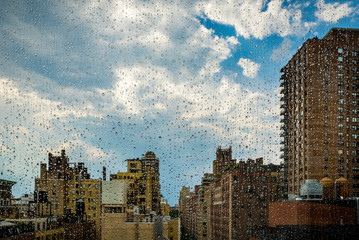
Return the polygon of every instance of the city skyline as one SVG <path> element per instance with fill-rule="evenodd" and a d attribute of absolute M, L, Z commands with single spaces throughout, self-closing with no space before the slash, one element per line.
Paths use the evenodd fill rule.
<path fill-rule="evenodd" d="M 358 6 L 355 2 L 317 1 L 313 4 L 296 1 L 274 1 L 240 1 L 221 5 L 214 1 L 193 1 L 141 3 L 134 1 L 122 1 L 115 3 L 100 3 L 96 1 L 78 4 L 65 1 L 58 3 L 31 3 L 4 1 L 0 10 L 0 29 L 2 37 L 0 48 L 0 103 L 2 108 L 0 154 L 0 178 L 18 181 L 13 190 L 14 196 L 33 192 L 35 179 L 40 175 L 40 162 L 46 162 L 48 152 L 58 153 L 65 148 L 71 162 L 85 162 L 94 179 L 102 176 L 102 166 L 106 166 L 110 174 L 126 170 L 125 159 L 140 158 L 146 151 L 153 151 L 160 160 L 160 170 L 161 192 L 171 205 L 176 204 L 181 187 L 198 185 L 204 172 L 211 172 L 217 146 L 233 147 L 233 158 L 240 160 L 263 157 L 265 162 L 280 163 L 280 101 L 279 86 L 280 70 L 308 38 L 321 38 L 333 27 L 358 28 Z"/>

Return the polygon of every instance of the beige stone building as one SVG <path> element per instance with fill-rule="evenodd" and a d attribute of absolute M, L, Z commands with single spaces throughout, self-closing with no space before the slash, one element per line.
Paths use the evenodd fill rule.
<path fill-rule="evenodd" d="M 127 172 L 119 172 L 116 174 L 110 174 L 110 181 L 122 181 L 127 183 L 128 187 L 127 198 L 128 212 L 132 213 L 138 210 L 140 214 L 149 214 L 155 212 L 158 216 L 161 211 L 161 187 L 159 181 L 159 160 L 153 152 L 149 151 L 140 159 L 127 159 Z"/>
<path fill-rule="evenodd" d="M 187 223 L 186 222 L 187 217 L 187 213 L 186 209 L 188 205 L 188 201 L 190 197 L 191 193 L 190 191 L 190 187 L 187 187 L 183 186 L 181 192 L 180 190 L 179 205 L 179 214 L 181 221 L 181 227 L 185 227 Z"/>
<path fill-rule="evenodd" d="M 124 206 L 109 207 L 107 206 L 103 207 L 101 222 L 101 240 L 129 240 L 134 239 L 149 240 L 158 239 L 158 236 L 162 236 L 162 226 L 161 222 L 156 221 L 155 217 L 144 217 L 144 215 L 138 216 L 133 216 L 129 217 Z M 158 232 L 158 226 L 161 229 Z"/>
<path fill-rule="evenodd" d="M 168 219 L 164 218 L 163 223 L 163 237 L 164 237 L 169 240 L 179 240 L 180 238 L 180 222 L 179 218 L 172 219 Z"/>
<path fill-rule="evenodd" d="M 40 177 L 35 179 L 35 216 L 55 216 L 78 215 L 79 211 L 79 207 L 76 207 L 76 202 L 84 202 L 81 219 L 89 221 L 95 221 L 97 232 L 97 238 L 99 238 L 100 200 L 100 187 L 101 181 L 97 179 L 91 179 L 89 174 L 84 166 L 84 163 L 70 163 L 69 159 L 64 150 L 62 150 L 60 156 L 55 156 L 49 153 L 48 168 L 46 163 L 42 163 Z"/>

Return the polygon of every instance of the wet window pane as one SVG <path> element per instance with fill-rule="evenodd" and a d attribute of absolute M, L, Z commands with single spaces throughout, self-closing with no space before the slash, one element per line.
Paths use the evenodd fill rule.
<path fill-rule="evenodd" d="M 216 1 L 212 0 L 156 1 L 118 0 L 61 1 L 3 0 L 0 9 L 0 99 L 1 109 L 0 128 L 0 220 L 0 238 L 57 239 L 284 239 L 320 239 L 327 235 L 330 239 L 356 239 L 359 189 L 359 112 L 358 107 L 359 53 L 358 7 L 355 1 L 317 0 L 313 1 L 251 0 Z"/>

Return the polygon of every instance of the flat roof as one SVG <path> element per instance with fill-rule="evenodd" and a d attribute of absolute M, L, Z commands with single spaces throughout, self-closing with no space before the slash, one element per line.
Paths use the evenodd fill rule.
<path fill-rule="evenodd" d="M 17 184 L 15 183 L 17 182 L 8 180 L 0 179 L 0 185 L 5 186 L 14 186 L 12 185 Z"/>
<path fill-rule="evenodd" d="M 332 32 L 337 31 L 345 31 L 350 32 L 350 31 L 354 32 L 359 31 L 359 28 L 331 28 L 329 31 L 322 39 L 325 39 L 329 37 L 332 33 Z"/>

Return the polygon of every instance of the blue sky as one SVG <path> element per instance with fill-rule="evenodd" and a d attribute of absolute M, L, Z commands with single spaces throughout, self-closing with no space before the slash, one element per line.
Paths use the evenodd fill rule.
<path fill-rule="evenodd" d="M 69 1 L 5 1 L 0 2 L 0 102 L 1 108 L 0 129 L 0 178 L 18 181 L 13 189 L 15 196 L 34 191 L 34 178 L 39 176 L 39 163 L 47 161 L 48 152 L 58 153 L 64 147 L 72 162 L 84 161 L 94 179 L 100 177 L 102 166 L 106 166 L 111 174 L 126 170 L 125 159 L 141 157 L 148 150 L 154 151 L 160 159 L 162 193 L 171 205 L 175 204 L 181 187 L 198 185 L 204 172 L 211 172 L 217 146 L 227 147 L 232 145 L 234 157 L 239 160 L 262 157 L 268 162 L 280 163 L 279 126 L 279 78 L 281 69 L 306 39 L 317 36 L 321 38 L 333 27 L 358 28 L 358 4 L 354 1 L 263 1 L 259 0 L 237 1 L 136 1 L 132 0 L 114 1 L 87 1 L 80 3 Z"/>

